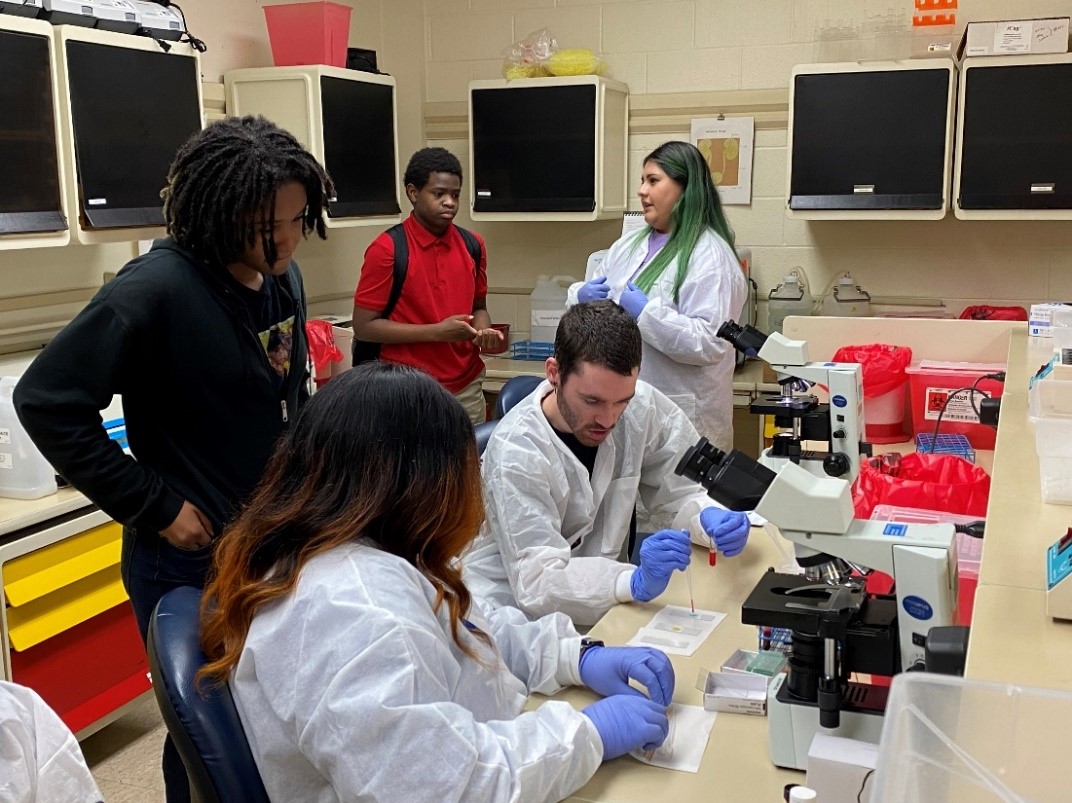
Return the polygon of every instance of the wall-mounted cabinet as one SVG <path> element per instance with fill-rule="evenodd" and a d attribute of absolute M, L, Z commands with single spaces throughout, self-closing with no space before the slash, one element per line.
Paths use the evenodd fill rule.
<path fill-rule="evenodd" d="M 189 45 L 174 43 L 166 53 L 154 39 L 67 25 L 54 28 L 60 79 L 64 159 L 73 167 L 67 170 L 67 192 L 75 211 L 77 240 L 85 244 L 149 239 L 164 234 L 161 191 L 165 186 L 168 169 L 179 147 L 203 126 L 199 55 Z"/>
<path fill-rule="evenodd" d="M 955 178 L 955 215 L 965 219 L 1072 219 L 1072 96 L 1072 54 L 1045 56 L 981 57 L 965 60 L 958 109 L 957 143 Z"/>
<path fill-rule="evenodd" d="M 620 216 L 627 207 L 628 86 L 593 75 L 557 78 L 473 81 L 469 86 L 469 181 L 472 219 L 479 221 L 588 221 Z"/>
<path fill-rule="evenodd" d="M 47 22 L 6 15 L 0 15 L 0 129 L 0 250 L 65 245 L 70 241 L 67 188 L 64 183 L 63 155 L 57 145 L 61 140 L 59 98 L 60 92 L 54 67 L 56 61 L 52 28 Z"/>
<path fill-rule="evenodd" d="M 329 206 L 328 227 L 383 226 L 399 222 L 401 210 L 400 183 L 398 164 L 396 89 L 393 77 L 327 66 L 242 69 L 228 72 L 224 77 L 229 112 L 234 115 L 261 114 L 292 133 L 325 167 L 335 186 L 336 195 Z"/>
<path fill-rule="evenodd" d="M 811 219 L 941 219 L 948 209 L 957 79 L 956 68 L 950 59 L 922 59 L 909 61 L 799 65 L 792 70 L 788 143 L 787 205 L 789 217 Z"/>

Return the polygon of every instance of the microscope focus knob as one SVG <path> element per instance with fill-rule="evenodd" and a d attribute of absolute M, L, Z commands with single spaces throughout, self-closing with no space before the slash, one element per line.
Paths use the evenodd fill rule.
<path fill-rule="evenodd" d="M 849 472 L 850 468 L 850 463 L 847 457 L 841 453 L 831 453 L 824 458 L 823 463 L 823 467 L 827 475 L 834 477 L 839 477 Z"/>

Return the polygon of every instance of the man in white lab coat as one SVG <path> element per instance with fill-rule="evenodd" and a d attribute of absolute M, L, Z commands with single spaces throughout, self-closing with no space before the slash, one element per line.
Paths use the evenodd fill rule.
<path fill-rule="evenodd" d="M 563 316 L 556 335 L 555 356 L 546 360 L 547 381 L 500 420 L 483 456 L 482 477 L 487 519 L 478 538 L 463 558 L 465 582 L 473 593 L 496 605 L 514 605 L 534 617 L 557 611 L 568 614 L 577 625 L 592 625 L 616 603 L 651 600 L 663 592 L 673 571 L 686 568 L 691 554 L 690 540 L 733 557 L 744 548 L 750 527 L 745 514 L 726 511 L 714 503 L 698 485 L 673 473 L 679 458 L 699 437 L 680 407 L 638 377 L 641 359 L 641 337 L 635 321 L 618 305 L 606 300 L 572 306 Z M 648 511 L 674 519 L 674 528 L 653 533 L 641 546 L 639 566 L 621 562 L 618 555 L 635 525 L 635 507 L 638 496 Z"/>

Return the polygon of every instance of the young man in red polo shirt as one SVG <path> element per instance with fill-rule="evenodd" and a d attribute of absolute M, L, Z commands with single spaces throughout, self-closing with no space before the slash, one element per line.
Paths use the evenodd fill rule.
<path fill-rule="evenodd" d="M 491 328 L 487 305 L 486 250 L 483 239 L 475 235 L 480 247 L 480 264 L 476 267 L 461 235 L 452 222 L 458 210 L 463 170 L 457 158 L 444 148 L 425 148 L 412 155 L 403 180 L 413 211 L 403 224 L 408 251 L 408 268 L 399 300 L 387 318 L 381 315 L 387 306 L 394 277 L 394 244 L 386 231 L 377 237 L 366 250 L 354 301 L 353 321 L 354 339 L 381 344 L 380 359 L 414 366 L 431 374 L 462 403 L 474 424 L 486 420 L 482 384 L 485 369 L 479 351 L 501 342 L 501 333 Z"/>

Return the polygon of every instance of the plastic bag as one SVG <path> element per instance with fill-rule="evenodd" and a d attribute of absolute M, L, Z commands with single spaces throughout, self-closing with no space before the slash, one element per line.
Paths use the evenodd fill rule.
<path fill-rule="evenodd" d="M 1023 307 L 1015 306 L 974 305 L 965 308 L 960 315 L 960 319 L 985 320 L 1028 321 L 1029 317 L 1027 312 Z"/>
<path fill-rule="evenodd" d="M 876 505 L 882 504 L 939 511 L 956 514 L 985 517 L 990 487 L 990 476 L 981 468 L 957 456 L 911 453 L 906 455 L 888 454 L 863 462 L 852 490 L 856 518 L 868 519 Z"/>
<path fill-rule="evenodd" d="M 306 320 L 305 327 L 309 350 L 317 374 L 334 362 L 341 362 L 344 358 L 343 353 L 335 345 L 332 325 L 329 321 L 321 320 Z"/>
<path fill-rule="evenodd" d="M 864 393 L 865 398 L 875 398 L 895 390 L 907 381 L 905 370 L 911 363 L 912 353 L 911 348 L 882 344 L 869 344 L 842 347 L 833 355 L 832 362 L 861 363 Z"/>
<path fill-rule="evenodd" d="M 551 55 L 546 67 L 553 76 L 593 75 L 603 75 L 605 68 L 605 64 L 592 50 L 585 48 L 562 49 Z"/>
<path fill-rule="evenodd" d="M 502 72 L 504 78 L 508 79 L 546 77 L 551 74 L 547 67 L 552 55 L 558 51 L 558 44 L 546 27 L 530 34 L 520 41 L 515 42 L 504 50 Z"/>

